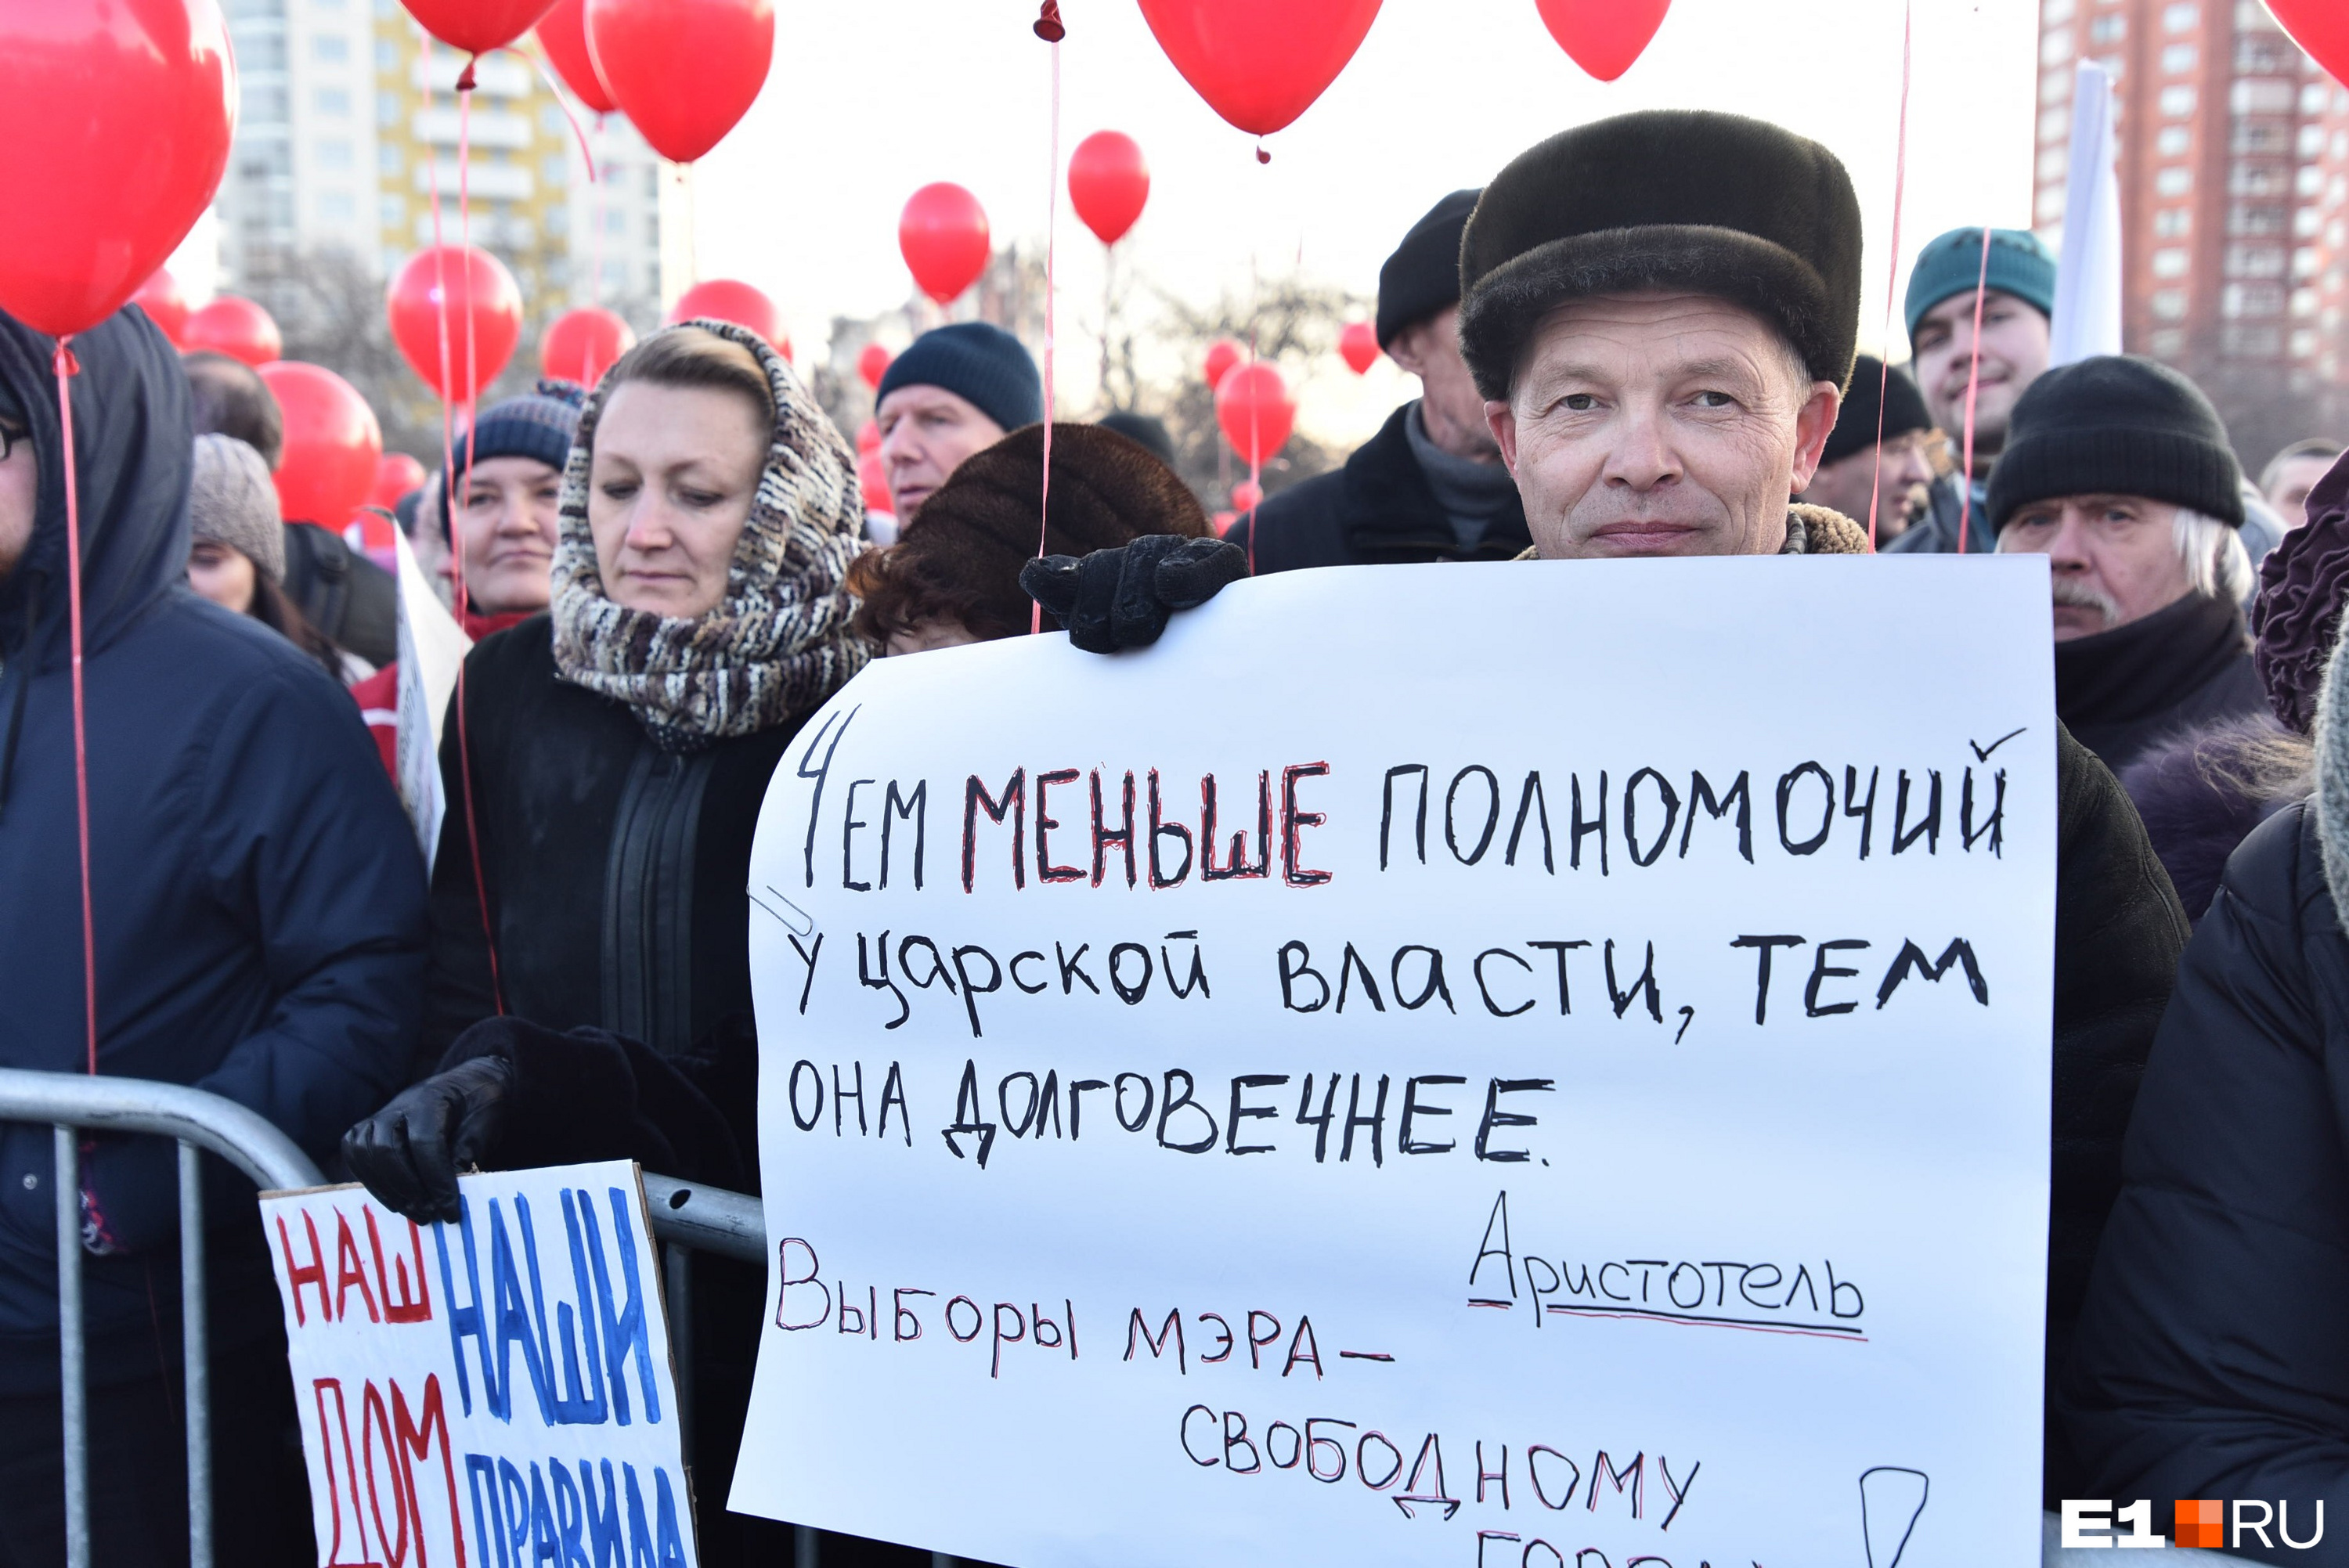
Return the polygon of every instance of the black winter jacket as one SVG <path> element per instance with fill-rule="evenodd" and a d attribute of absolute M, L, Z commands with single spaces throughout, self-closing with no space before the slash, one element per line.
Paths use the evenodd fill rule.
<path fill-rule="evenodd" d="M 2157 1038 L 2127 1142 L 2124 1189 L 2108 1223 L 2058 1405 L 2085 1471 L 2080 1496 L 2155 1500 L 2155 1528 L 2164 1530 L 2175 1498 L 2286 1500 L 2296 1539 L 2313 1534 L 2317 1500 L 2326 1503 L 2327 1532 L 2317 1551 L 2261 1550 L 2254 1537 L 2235 1549 L 2253 1560 L 2349 1565 L 2349 1343 L 2342 1305 L 2349 1299 L 2349 944 L 2324 878 L 2314 814 L 2307 804 L 2287 808 L 2257 829 L 2231 859 L 2220 892 L 2186 953 L 2176 992 Z"/>
<path fill-rule="evenodd" d="M 86 721 L 99 1073 L 194 1086 L 248 1106 L 326 1163 L 344 1130 L 398 1089 L 416 1047 L 425 943 L 423 859 L 357 710 L 346 693 L 296 647 L 258 622 L 198 599 L 186 585 L 192 421 L 177 353 L 139 310 L 127 309 L 74 341 L 82 371 L 71 380 L 82 550 Z M 40 492 L 28 550 L 0 586 L 0 1066 L 79 1074 L 88 1066 L 62 450 L 49 340 L 0 315 L 0 384 L 31 428 Z M 100 1384 L 157 1375 L 179 1357 L 176 1150 L 167 1139 L 93 1139 L 82 1176 L 86 1242 L 103 1251 L 84 1274 L 89 1369 Z M 0 1396 L 53 1389 L 57 1379 L 56 1232 L 50 1129 L 0 1126 Z M 217 1228 L 208 1274 L 215 1350 L 275 1334 L 279 1306 L 248 1180 L 210 1159 L 202 1181 Z"/>
<path fill-rule="evenodd" d="M 554 1031 L 589 1030 L 568 1047 L 568 1061 L 523 1059 L 502 1164 L 633 1156 L 661 1169 L 672 1150 L 694 1167 L 664 1172 L 745 1187 L 755 1182 L 754 1104 L 746 1093 L 715 1092 L 739 1146 L 710 1140 L 695 1092 L 663 1075 L 741 1088 L 755 1080 L 745 892 L 752 836 L 769 779 L 797 726 L 785 726 L 681 754 L 658 748 L 626 706 L 558 678 L 545 614 L 484 639 L 466 658 L 461 731 L 453 696 L 440 755 L 448 809 L 433 873 L 432 952 L 422 1073 L 443 1064 L 443 1052 L 464 1030 L 499 1009 Z M 475 882 L 471 840 L 477 831 L 487 899 Z M 491 946 L 483 938 L 483 902 L 496 936 L 493 993 Z M 688 1106 L 673 1119 L 657 1107 Z"/>
<path fill-rule="evenodd" d="M 1319 566 L 1464 560 L 1506 562 L 1531 546 L 1521 508 L 1511 511 L 1491 527 L 1474 551 L 1464 552 L 1412 449 L 1404 424 L 1414 404 L 1404 404 L 1341 468 L 1296 484 L 1265 500 L 1251 520 L 1244 518 L 1226 537 L 1250 553 L 1257 574 Z"/>
<path fill-rule="evenodd" d="M 2268 712 L 2266 694 L 2255 670 L 2241 610 L 2232 603 L 2191 593 L 2168 607 L 2108 631 L 2054 644 L 2057 713 L 2073 733 L 2117 773 L 2126 770 L 2157 743 L 2202 725 Z"/>

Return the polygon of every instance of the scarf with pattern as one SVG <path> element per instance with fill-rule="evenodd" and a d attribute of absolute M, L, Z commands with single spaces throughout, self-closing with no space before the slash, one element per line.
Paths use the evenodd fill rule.
<path fill-rule="evenodd" d="M 786 361 L 758 335 L 731 324 L 705 319 L 685 323 L 743 346 L 758 359 L 767 377 L 777 413 L 763 469 L 719 604 L 690 620 L 626 608 L 606 596 L 586 515 L 595 430 L 611 386 L 608 377 L 586 402 L 566 464 L 552 577 L 553 645 L 560 678 L 628 705 L 657 746 L 681 752 L 781 725 L 818 707 L 863 666 L 872 651 L 849 630 L 854 602 L 842 587 L 845 570 L 858 549 L 864 512 L 854 458 L 843 438 Z"/>

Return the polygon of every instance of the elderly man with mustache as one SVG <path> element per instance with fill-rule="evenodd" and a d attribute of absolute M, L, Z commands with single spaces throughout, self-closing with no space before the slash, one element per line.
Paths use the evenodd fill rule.
<path fill-rule="evenodd" d="M 2162 738 L 2190 727 L 2265 710 L 2240 607 L 2252 585 L 2252 568 L 2240 533 L 2245 517 L 2240 469 L 2218 415 L 2194 384 L 2167 366 L 2132 356 L 2099 356 L 2045 373 L 2016 401 L 2003 454 L 1990 480 L 1987 511 L 2001 552 L 2040 552 L 2052 558 L 2057 709 L 2066 727 L 2116 773 Z"/>

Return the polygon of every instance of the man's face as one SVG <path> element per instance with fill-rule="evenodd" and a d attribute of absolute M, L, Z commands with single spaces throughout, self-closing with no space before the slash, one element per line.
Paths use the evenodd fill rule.
<path fill-rule="evenodd" d="M 1801 497 L 1806 501 L 1829 508 L 1865 526 L 1874 502 L 1879 542 L 1895 537 L 1926 507 L 1929 489 L 1935 475 L 1931 454 L 1943 438 L 1938 431 L 1911 431 L 1887 438 L 1880 449 L 1868 445 L 1832 462 L 1822 462 Z"/>
<path fill-rule="evenodd" d="M 2335 459 L 2315 456 L 2292 458 L 2280 467 L 2275 481 L 2266 498 L 2287 529 L 2298 528 L 2305 522 L 2307 494 L 2332 469 Z"/>
<path fill-rule="evenodd" d="M 464 581 L 470 609 L 481 615 L 534 613 L 549 603 L 551 562 L 557 537 L 562 475 L 552 467 L 529 457 L 499 457 L 479 459 L 468 471 L 456 499 L 456 537 L 463 557 Z"/>
<path fill-rule="evenodd" d="M 1423 387 L 1422 417 L 1436 446 L 1453 454 L 1488 463 L 1499 458 L 1485 415 L 1485 403 L 1460 353 L 1457 329 L 1458 309 L 1454 305 L 1400 332 L 1388 351 L 1399 366 L 1421 379 Z"/>
<path fill-rule="evenodd" d="M 1809 482 L 1841 400 L 1833 383 L 1809 381 L 1784 341 L 1757 317 L 1722 300 L 1692 295 L 1644 294 L 1574 302 L 1544 318 L 1519 365 L 1508 401 L 1486 404 L 1487 420 L 1523 499 L 1530 531 L 1543 558 L 1773 553 L 1784 546 L 1788 500 Z"/>
<path fill-rule="evenodd" d="M 964 461 L 1003 438 L 1005 431 L 991 418 L 961 396 L 936 387 L 912 385 L 894 388 L 875 409 L 875 424 L 883 438 L 879 449 L 895 517 L 908 521 L 923 501 Z"/>
<path fill-rule="evenodd" d="M 2088 495 L 2052 499 L 2020 507 L 2010 518 L 1997 539 L 1999 552 L 2044 553 L 2050 557 L 2055 641 L 2063 642 L 2111 630 L 2169 606 L 2189 592 L 2190 583 L 2175 540 L 2176 506 L 2142 498 L 2116 495 Z"/>
<path fill-rule="evenodd" d="M 1996 452 L 2002 447 L 2013 407 L 2027 387 L 2048 368 L 2051 323 L 2034 306 L 2003 292 L 1989 289 L 1982 297 L 1979 382 L 1976 393 L 1975 443 L 1977 451 Z M 1939 304 L 1924 314 L 1911 339 L 1914 376 L 1938 424 L 1946 431 L 1962 431 L 1974 335 L 1975 293 L 1970 290 Z"/>
<path fill-rule="evenodd" d="M 0 582 L 6 581 L 30 544 L 36 517 L 38 485 L 37 465 L 28 429 L 18 415 L 0 410 L 0 448 L 5 448 L 7 455 L 0 459 Z"/>

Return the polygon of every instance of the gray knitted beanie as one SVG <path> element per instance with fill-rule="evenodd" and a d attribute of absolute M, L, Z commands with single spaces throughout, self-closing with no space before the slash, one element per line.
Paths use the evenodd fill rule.
<path fill-rule="evenodd" d="M 196 437 L 189 503 L 192 539 L 223 543 L 246 556 L 272 583 L 282 583 L 285 570 L 285 545 L 277 494 L 264 459 L 250 445 L 232 437 L 209 433 Z"/>

